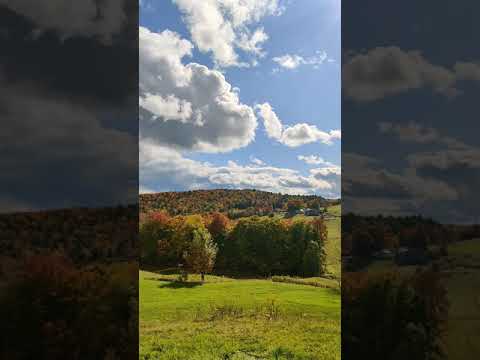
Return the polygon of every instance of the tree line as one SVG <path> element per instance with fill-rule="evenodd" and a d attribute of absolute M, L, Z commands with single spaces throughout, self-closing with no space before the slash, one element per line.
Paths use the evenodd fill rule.
<path fill-rule="evenodd" d="M 293 195 L 274 193 L 255 190 L 241 190 L 218 189 L 214 190 L 202 190 L 179 192 L 165 192 L 153 194 L 141 194 L 139 198 L 141 213 L 148 213 L 162 210 L 173 216 L 177 215 L 204 214 L 215 212 L 219 212 L 227 214 L 232 219 L 256 215 L 267 215 L 275 211 L 286 210 L 289 202 L 295 201 L 301 204 L 305 207 L 315 208 L 324 207 L 333 203 L 332 201 L 313 195 Z"/>
<path fill-rule="evenodd" d="M 414 248 L 426 250 L 428 247 L 435 246 L 439 248 L 443 252 L 447 252 L 448 244 L 455 241 L 460 240 L 463 236 L 456 227 L 447 225 L 439 224 L 430 219 L 426 219 L 418 216 L 402 217 L 386 217 L 380 216 L 364 217 L 351 214 L 347 214 L 342 217 L 342 254 L 363 257 L 369 257 L 376 251 L 384 249 L 395 249 L 401 247 Z"/>
<path fill-rule="evenodd" d="M 268 276 L 273 275 L 288 275 L 309 277 L 325 274 L 325 243 L 327 239 L 327 229 L 322 219 L 291 221 L 277 218 L 252 216 L 233 222 L 226 216 L 218 212 L 206 215 L 170 216 L 164 212 L 154 212 L 144 218 L 140 226 L 141 262 L 145 264 L 167 267 L 176 267 L 180 266 L 189 271 L 203 274 L 213 271 L 218 274 Z"/>

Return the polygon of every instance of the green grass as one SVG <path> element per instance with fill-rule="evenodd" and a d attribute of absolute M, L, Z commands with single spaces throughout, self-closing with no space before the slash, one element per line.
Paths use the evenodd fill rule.
<path fill-rule="evenodd" d="M 163 275 L 140 271 L 140 359 L 191 360 L 215 360 L 220 359 L 241 360 L 254 359 L 335 360 L 340 359 L 340 301 L 339 284 L 336 280 L 319 278 L 297 279 L 287 282 L 253 279 L 241 280 L 218 276 L 207 276 L 205 283 L 201 284 L 199 275 L 190 275 L 187 284 L 175 282 L 177 275 Z M 340 279 L 340 262 L 341 254 L 340 229 L 341 219 L 337 217 L 327 218 L 328 240 L 326 245 L 327 259 L 327 272 Z M 328 208 L 329 213 L 340 216 L 340 205 Z"/>
<path fill-rule="evenodd" d="M 338 291 L 330 289 L 303 285 L 273 282 L 269 280 L 239 280 L 208 276 L 204 284 L 198 283 L 196 278 L 191 278 L 191 283 L 183 284 L 160 280 L 165 276 L 141 271 L 140 276 L 140 359 L 254 359 L 253 355 L 265 359 L 340 359 L 340 297 Z"/>
<path fill-rule="evenodd" d="M 341 209 L 340 205 L 336 205 L 327 208 L 328 213 L 336 217 L 331 218 L 327 218 L 328 240 L 326 245 L 327 261 L 327 271 L 332 274 L 338 278 L 342 277 L 341 276 L 341 217 L 339 217 L 341 213 Z"/>
<path fill-rule="evenodd" d="M 340 204 L 328 207 L 327 208 L 327 212 L 330 214 L 337 216 L 341 216 L 341 206 Z"/>

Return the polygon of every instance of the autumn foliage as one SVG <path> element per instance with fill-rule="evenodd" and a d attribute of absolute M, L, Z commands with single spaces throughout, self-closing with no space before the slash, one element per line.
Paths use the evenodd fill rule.
<path fill-rule="evenodd" d="M 297 208 L 304 207 L 317 208 L 326 206 L 334 201 L 327 200 L 319 196 L 311 195 L 292 195 L 273 193 L 255 190 L 239 190 L 218 189 L 214 190 L 203 190 L 179 192 L 165 192 L 153 194 L 140 194 L 140 213 L 145 214 L 162 210 L 172 216 L 179 215 L 204 214 L 218 212 L 227 214 L 229 218 L 234 219 L 256 215 L 267 215 L 276 211 L 288 211 L 288 203 L 296 204 Z"/>
<path fill-rule="evenodd" d="M 431 270 L 420 270 L 412 275 L 401 275 L 395 272 L 368 273 L 364 272 L 354 273 L 343 273 L 342 278 L 342 358 L 395 359 L 441 359 L 445 355 L 442 341 L 444 337 L 448 312 L 448 306 L 447 294 L 438 273 Z"/>
<path fill-rule="evenodd" d="M 140 227 L 140 238 L 142 246 L 142 263 L 162 267 L 174 267 L 181 264 L 193 272 L 205 273 L 213 270 L 217 273 L 236 275 L 275 275 L 319 276 L 325 272 L 325 254 L 324 247 L 327 237 L 327 229 L 322 219 L 292 221 L 266 217 L 254 217 L 243 218 L 234 223 L 221 213 L 216 212 L 212 214 L 169 217 L 163 213 L 152 213 Z"/>
<path fill-rule="evenodd" d="M 0 357 L 7 359 L 101 359 L 111 358 L 120 359 L 130 359 L 136 356 L 138 345 L 136 340 L 138 331 L 138 267 L 134 264 L 94 265 L 80 268 L 62 254 L 57 253 L 49 255 L 33 255 L 26 259 L 21 273 L 17 279 L 4 285 L 4 291 L 0 297 L 1 335 Z"/>

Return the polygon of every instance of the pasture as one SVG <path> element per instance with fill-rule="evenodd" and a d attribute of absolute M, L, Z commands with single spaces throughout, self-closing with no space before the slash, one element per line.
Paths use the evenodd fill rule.
<path fill-rule="evenodd" d="M 203 284 L 198 275 L 190 275 L 188 283 L 175 282 L 176 275 L 167 275 L 141 271 L 139 276 L 140 298 L 139 310 L 140 316 L 140 359 L 191 360 L 207 360 L 228 359 L 232 360 L 263 359 L 329 360 L 340 359 L 340 302 L 339 282 L 332 279 L 275 277 L 271 279 L 237 279 L 208 275 Z M 326 244 L 327 270 L 334 278 L 340 279 L 340 206 L 329 208 L 335 215 L 327 218 L 328 240 Z"/>
<path fill-rule="evenodd" d="M 140 359 L 203 359 L 340 359 L 340 296 L 337 289 L 325 288 L 264 280 L 240 280 L 209 276 L 203 284 L 192 277 L 188 283 L 167 282 L 161 275 L 141 271 L 140 279 Z"/>
<path fill-rule="evenodd" d="M 449 262 L 450 270 L 446 280 L 446 285 L 451 306 L 449 313 L 447 343 L 447 349 L 449 358 L 454 359 L 466 359 L 471 358 L 472 354 L 480 354 L 480 344 L 477 339 L 480 329 L 480 238 L 455 243 L 449 246 Z"/>
<path fill-rule="evenodd" d="M 327 254 L 327 271 L 339 279 L 341 276 L 341 219 L 340 215 L 341 213 L 341 209 L 340 205 L 336 205 L 328 208 L 327 207 L 328 213 L 332 217 L 327 217 L 326 221 L 328 232 L 328 238 L 325 249 Z"/>

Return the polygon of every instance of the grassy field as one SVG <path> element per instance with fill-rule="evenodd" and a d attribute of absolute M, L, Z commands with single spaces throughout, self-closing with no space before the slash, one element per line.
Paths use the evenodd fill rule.
<path fill-rule="evenodd" d="M 340 297 L 337 290 L 303 285 L 273 282 L 269 280 L 236 280 L 209 276 L 204 284 L 194 281 L 183 285 L 173 282 L 158 280 L 158 275 L 147 272 L 140 272 L 140 359 L 203 359 L 340 359 Z"/>
<path fill-rule="evenodd" d="M 336 205 L 328 208 L 328 213 L 334 216 L 326 218 L 328 233 L 328 240 L 326 245 L 327 261 L 327 271 L 339 278 L 341 277 L 341 219 L 340 215 L 341 213 L 341 209 L 340 205 Z"/>
<path fill-rule="evenodd" d="M 228 359 L 232 360 L 263 359 L 327 360 L 340 359 L 340 294 L 336 280 L 318 278 L 302 279 L 277 278 L 264 280 L 256 279 L 233 279 L 208 275 L 203 285 L 198 276 L 190 275 L 188 284 L 171 281 L 175 277 L 140 271 L 140 359 L 193 360 L 207 360 Z M 327 248 L 328 272 L 340 277 L 340 217 L 332 217 L 327 222 L 329 237 Z M 340 207 L 328 209 L 339 215 Z"/>
<path fill-rule="evenodd" d="M 446 280 L 447 288 L 451 305 L 449 314 L 447 344 L 447 348 L 449 359 L 468 359 L 472 358 L 472 354 L 480 354 L 480 343 L 478 337 L 480 330 L 480 239 L 475 239 L 452 244 L 449 248 L 449 261 L 451 268 L 451 273 Z"/>

